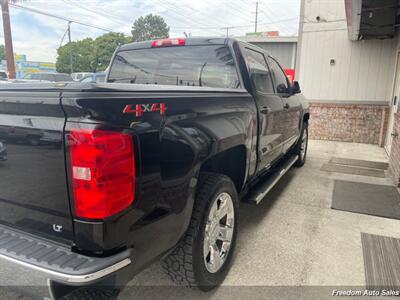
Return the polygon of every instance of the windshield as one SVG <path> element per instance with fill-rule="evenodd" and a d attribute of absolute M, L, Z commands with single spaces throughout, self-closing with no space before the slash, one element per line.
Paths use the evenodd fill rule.
<path fill-rule="evenodd" d="M 240 84 L 235 67 L 232 55 L 228 47 L 219 45 L 208 45 L 205 46 L 168 47 L 122 51 L 117 54 L 111 67 L 109 78 L 108 82 L 117 82 L 141 84 L 156 84 L 186 86 L 201 86 L 227 88 L 239 88 Z"/>
<path fill-rule="evenodd" d="M 55 80 L 56 82 L 71 81 L 73 80 L 71 76 L 67 74 L 56 74 L 55 76 Z"/>

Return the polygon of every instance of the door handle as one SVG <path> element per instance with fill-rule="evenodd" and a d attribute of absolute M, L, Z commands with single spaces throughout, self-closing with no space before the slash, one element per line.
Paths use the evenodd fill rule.
<path fill-rule="evenodd" d="M 284 108 L 285 109 L 289 109 L 290 107 L 291 106 L 287 103 L 285 103 Z"/>
<path fill-rule="evenodd" d="M 265 106 L 260 109 L 260 113 L 264 114 L 268 114 L 270 112 L 270 108 L 266 106 Z"/>

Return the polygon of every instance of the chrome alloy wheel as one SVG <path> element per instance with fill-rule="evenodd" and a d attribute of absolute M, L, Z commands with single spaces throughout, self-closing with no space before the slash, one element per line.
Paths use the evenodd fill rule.
<path fill-rule="evenodd" d="M 303 130 L 302 141 L 301 139 L 300 154 L 300 160 L 304 160 L 304 158 L 306 154 L 308 139 L 308 134 L 307 130 Z"/>
<path fill-rule="evenodd" d="M 220 270 L 228 256 L 232 241 L 234 225 L 234 208 L 231 196 L 228 193 L 224 192 L 217 196 L 216 200 L 214 201 L 210 210 L 205 228 L 203 247 L 203 253 L 205 265 L 207 269 L 210 273 L 215 273 Z"/>

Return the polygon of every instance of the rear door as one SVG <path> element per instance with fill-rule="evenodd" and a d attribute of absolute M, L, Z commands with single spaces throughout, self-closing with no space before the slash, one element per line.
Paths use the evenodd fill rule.
<path fill-rule="evenodd" d="M 289 81 L 282 68 L 277 61 L 273 58 L 269 56 L 268 59 L 273 79 L 274 79 L 274 88 L 276 95 L 280 98 L 283 103 L 283 112 L 281 115 L 280 123 L 284 141 L 283 152 L 286 153 L 290 148 L 294 144 L 298 138 L 300 134 L 300 117 L 302 108 L 301 103 L 298 96 L 290 94 L 290 86 Z"/>
<path fill-rule="evenodd" d="M 258 130 L 259 134 L 258 143 L 259 165 L 258 171 L 264 170 L 269 168 L 273 162 L 281 156 L 284 142 L 282 125 L 283 109 L 283 103 L 280 96 L 275 93 L 270 71 L 264 54 L 253 49 L 246 47 L 244 51 L 249 68 L 251 80 L 255 89 L 255 97 L 258 108 Z"/>
<path fill-rule="evenodd" d="M 19 229 L 61 241 L 69 242 L 72 238 L 72 223 L 68 198 L 62 134 L 65 121 L 65 117 L 60 105 L 59 92 L 37 92 L 20 90 L 18 91 L 0 91 L 0 138 L 5 144 L 7 148 L 7 161 L 0 161 L 0 222 Z"/>

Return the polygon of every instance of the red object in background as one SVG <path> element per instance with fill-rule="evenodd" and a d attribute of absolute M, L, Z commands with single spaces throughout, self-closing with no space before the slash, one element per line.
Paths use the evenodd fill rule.
<path fill-rule="evenodd" d="M 285 69 L 284 71 L 289 80 L 292 85 L 295 79 L 295 69 Z"/>
<path fill-rule="evenodd" d="M 267 31 L 266 34 L 267 37 L 278 37 L 279 35 L 279 31 Z"/>

